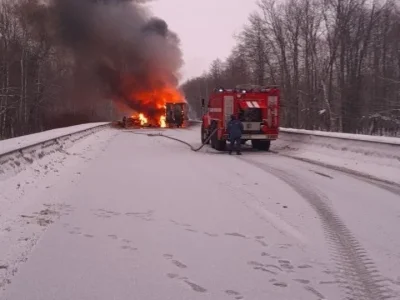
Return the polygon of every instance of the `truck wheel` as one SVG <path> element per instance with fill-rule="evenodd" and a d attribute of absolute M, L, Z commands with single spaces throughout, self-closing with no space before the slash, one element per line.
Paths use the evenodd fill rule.
<path fill-rule="evenodd" d="M 216 139 L 215 149 L 218 151 L 224 151 L 226 148 L 226 141 L 224 140 L 220 140 Z"/>
<path fill-rule="evenodd" d="M 270 147 L 270 145 L 271 141 L 267 140 L 252 140 L 252 144 L 253 148 L 257 149 L 258 150 L 265 151 L 269 151 Z"/>
<path fill-rule="evenodd" d="M 205 129 L 203 124 L 202 123 L 201 130 L 201 143 L 204 144 L 204 143 L 207 139 L 208 138 L 206 129 Z"/>
<path fill-rule="evenodd" d="M 217 148 L 216 147 L 216 135 L 213 135 L 210 140 L 210 144 L 213 149 Z M 210 133 L 212 132 L 212 128 L 210 128 Z"/>
<path fill-rule="evenodd" d="M 226 147 L 226 141 L 224 140 L 220 140 L 218 139 L 218 135 L 215 133 L 211 138 L 211 146 L 212 148 L 217 150 L 218 151 L 224 151 Z M 215 129 L 211 129 L 216 127 L 211 127 L 210 131 L 212 132 Z"/>
<path fill-rule="evenodd" d="M 217 142 L 218 138 L 217 133 L 214 133 L 210 140 L 211 146 L 214 149 L 216 149 L 217 145 Z M 209 130 L 209 135 L 211 135 L 217 127 L 217 125 L 214 120 L 210 125 Z"/>

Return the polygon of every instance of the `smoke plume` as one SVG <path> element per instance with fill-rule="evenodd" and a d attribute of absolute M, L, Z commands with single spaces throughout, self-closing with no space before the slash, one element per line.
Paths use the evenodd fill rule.
<path fill-rule="evenodd" d="M 182 64 L 182 57 L 179 45 L 179 39 L 176 34 L 170 31 L 166 22 L 160 19 L 152 17 L 142 4 L 147 1 L 111 0 L 48 0 L 46 10 L 52 25 L 48 29 L 55 43 L 60 46 L 69 50 L 72 55 L 78 76 L 81 82 L 80 89 L 96 86 L 106 95 L 137 111 L 143 110 L 145 105 L 147 110 L 156 109 L 155 104 L 151 109 L 152 103 L 140 101 L 134 96 L 166 87 L 176 87 L 178 83 L 178 71 Z"/>

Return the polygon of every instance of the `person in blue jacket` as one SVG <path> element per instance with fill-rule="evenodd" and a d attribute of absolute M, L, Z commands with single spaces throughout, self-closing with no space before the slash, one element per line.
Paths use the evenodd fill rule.
<path fill-rule="evenodd" d="M 244 129 L 243 124 L 235 115 L 231 115 L 231 120 L 229 121 L 227 129 L 230 143 L 229 154 L 231 154 L 234 149 L 236 143 L 236 151 L 238 155 L 241 155 L 241 140 L 242 134 Z"/>

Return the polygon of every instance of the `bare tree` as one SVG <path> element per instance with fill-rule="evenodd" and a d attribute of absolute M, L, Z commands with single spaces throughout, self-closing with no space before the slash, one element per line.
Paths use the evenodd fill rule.
<path fill-rule="evenodd" d="M 104 96 L 100 92 L 95 100 L 91 92 L 92 99 L 86 99 L 82 102 L 82 97 L 77 97 L 76 93 L 70 93 L 76 89 L 77 71 L 75 61 L 68 49 L 60 47 L 59 43 L 52 38 L 51 33 L 57 30 L 54 26 L 54 21 L 49 15 L 49 9 L 45 8 L 40 0 L 1 0 L 0 5 L 0 139 L 8 138 L 63 126 L 104 119 L 112 119 L 113 115 L 110 106 L 100 105 L 98 99 Z"/>
<path fill-rule="evenodd" d="M 249 83 L 278 84 L 282 90 L 284 107 L 282 110 L 283 126 L 311 129 L 377 134 L 400 135 L 400 10 L 398 2 L 393 0 L 381 1 L 351 0 L 342 1 L 330 0 L 289 0 L 283 1 L 259 0 L 259 10 L 249 17 L 249 25 L 244 27 L 232 56 L 243 58 L 248 70 L 244 79 Z M 230 86 L 234 81 L 236 71 L 232 66 L 231 56 L 225 64 L 225 80 Z M 183 84 L 186 95 L 190 94 Z"/>

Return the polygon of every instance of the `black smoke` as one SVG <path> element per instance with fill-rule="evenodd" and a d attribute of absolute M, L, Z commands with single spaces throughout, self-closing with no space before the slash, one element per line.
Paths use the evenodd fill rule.
<path fill-rule="evenodd" d="M 141 1 L 117 0 L 48 0 L 45 9 L 48 23 L 47 28 L 52 39 L 58 46 L 68 50 L 72 55 L 76 70 L 77 82 L 76 89 L 80 91 L 85 90 L 85 95 L 90 94 L 90 89 L 101 90 L 105 98 L 112 98 L 123 103 L 133 109 L 142 109 L 142 103 L 132 98 L 132 94 L 142 91 L 146 91 L 166 86 L 176 86 L 178 82 L 178 72 L 182 64 L 182 57 L 179 45 L 179 39 L 176 34 L 170 31 L 166 22 L 160 19 L 152 17 Z"/>

